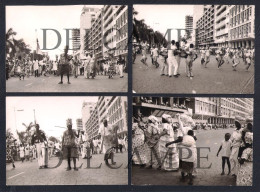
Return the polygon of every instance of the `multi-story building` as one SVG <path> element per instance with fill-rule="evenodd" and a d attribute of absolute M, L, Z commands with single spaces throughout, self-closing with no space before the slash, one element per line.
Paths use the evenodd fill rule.
<path fill-rule="evenodd" d="M 239 47 L 250 48 L 254 47 L 255 33 L 255 5 L 204 5 L 203 13 L 199 19 L 198 18 L 202 9 L 201 5 L 197 6 L 197 4 L 194 8 L 194 15 L 197 17 L 194 20 L 195 29 L 196 33 L 195 38 L 195 44 L 200 47 L 207 46 L 213 46 L 238 48 Z M 197 13 L 197 8 L 198 10 L 199 13 Z"/>
<path fill-rule="evenodd" d="M 80 49 L 80 29 L 72 29 L 72 47 L 73 51 L 76 51 Z"/>
<path fill-rule="evenodd" d="M 100 125 L 99 122 L 98 112 L 98 108 L 97 104 L 95 104 L 90 112 L 90 115 L 86 123 L 85 124 L 85 131 L 87 136 L 86 140 L 95 138 L 98 134 L 99 126 Z"/>
<path fill-rule="evenodd" d="M 121 6 L 119 6 L 115 14 L 116 14 L 115 18 L 116 22 L 116 45 L 115 56 L 117 56 L 121 55 L 127 63 L 128 49 L 128 7 L 124 5 Z"/>
<path fill-rule="evenodd" d="M 223 47 L 228 47 L 228 38 L 229 20 L 229 6 L 227 5 L 215 5 L 215 43 L 220 47 L 225 46 Z"/>
<path fill-rule="evenodd" d="M 96 15 L 99 11 L 101 9 L 95 8 L 86 7 L 85 4 L 81 12 L 80 21 L 80 53 L 83 54 L 86 49 L 88 45 L 87 46 L 86 38 L 85 38 L 91 27 L 91 25 L 93 21 L 96 17 Z"/>
<path fill-rule="evenodd" d="M 95 108 L 95 103 L 93 102 L 83 102 L 82 107 L 82 121 L 83 129 L 85 132 L 86 133 L 87 133 L 86 130 L 86 124 L 92 113 Z M 89 138 L 88 137 L 88 136 L 89 135 L 85 134 L 85 139 Z"/>
<path fill-rule="evenodd" d="M 103 57 L 103 9 L 100 9 L 95 18 L 92 22 L 91 27 L 89 31 L 85 37 L 86 45 L 88 45 L 84 48 L 89 51 L 91 54 L 95 54 L 99 62 Z"/>
<path fill-rule="evenodd" d="M 227 98 L 205 97 L 184 98 L 164 97 L 133 97 L 133 118 L 137 118 L 138 114 L 142 114 L 146 118 L 152 114 L 160 119 L 163 114 L 168 114 L 174 117 L 178 113 L 187 113 L 191 114 L 195 122 L 204 123 L 229 124 L 233 124 L 235 119 L 239 117 L 239 119 L 244 119 L 252 115 L 253 111 L 253 99 L 249 98 Z"/>
<path fill-rule="evenodd" d="M 82 120 L 83 119 L 79 118 L 77 119 L 76 120 L 77 129 L 79 130 L 83 130 L 83 127 Z"/>
<path fill-rule="evenodd" d="M 107 114 L 107 118 L 109 119 L 109 123 L 113 126 L 118 126 L 118 133 L 117 131 L 118 136 L 119 136 L 123 137 L 127 135 L 127 97 L 123 97 L 119 96 L 117 97 L 113 96 L 110 100 L 107 105 L 107 109 L 108 113 Z"/>
<path fill-rule="evenodd" d="M 203 15 L 196 23 L 196 42 L 195 44 L 200 47 L 206 46 L 210 46 L 214 45 L 214 36 L 215 31 L 214 27 L 215 19 L 215 10 L 214 5 L 207 5 L 204 10 Z"/>
<path fill-rule="evenodd" d="M 206 10 L 205 5 L 197 5 L 193 7 L 193 25 L 192 40 L 194 42 L 196 42 L 196 31 L 197 25 L 196 27 L 197 22 L 203 15 L 205 8 Z"/>
<path fill-rule="evenodd" d="M 253 5 L 231 5 L 229 9 L 229 46 L 235 48 L 240 47 L 244 47 L 249 48 L 254 47 L 255 33 L 255 6 Z"/>
<path fill-rule="evenodd" d="M 187 15 L 185 17 L 185 29 L 187 34 L 191 37 L 193 30 L 193 16 Z"/>
<path fill-rule="evenodd" d="M 206 122 L 215 124 L 233 124 L 235 119 L 238 117 L 241 119 L 244 119 L 249 116 L 252 116 L 253 108 L 253 99 L 247 98 L 226 98 L 206 97 L 197 97 L 193 98 L 190 98 L 190 102 L 187 105 L 187 107 L 192 109 L 193 119 L 197 122 L 201 122 L 206 123 Z"/>

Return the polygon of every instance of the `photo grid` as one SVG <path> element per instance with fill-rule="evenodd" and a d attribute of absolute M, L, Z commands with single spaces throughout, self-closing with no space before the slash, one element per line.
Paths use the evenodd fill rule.
<path fill-rule="evenodd" d="M 160 186 L 253 186 L 253 155 L 255 67 L 255 5 L 157 4 L 107 5 L 82 4 L 49 6 L 29 5 L 5 5 L 5 22 L 5 76 L 6 164 L 6 185 L 9 191 L 15 186 L 113 186 L 124 186 L 126 190 L 137 187 Z"/>

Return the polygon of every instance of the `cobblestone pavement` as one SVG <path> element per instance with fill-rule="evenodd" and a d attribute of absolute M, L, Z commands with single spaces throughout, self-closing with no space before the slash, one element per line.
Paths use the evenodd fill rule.
<path fill-rule="evenodd" d="M 33 162 L 29 162 L 29 161 L 22 163 L 20 161 L 15 163 L 16 167 L 15 169 L 12 169 L 11 164 L 7 165 L 6 170 L 6 184 L 9 185 L 128 185 L 128 170 L 127 166 L 128 160 L 128 156 L 127 152 L 122 153 L 115 153 L 115 160 L 118 166 L 124 164 L 118 169 L 112 169 L 105 165 L 104 160 L 104 154 L 94 155 L 90 161 L 91 167 L 98 167 L 102 162 L 101 169 L 85 169 L 87 166 L 87 160 L 80 157 L 80 161 L 77 161 L 77 166 L 80 167 L 78 171 L 70 170 L 72 171 L 66 171 L 67 161 L 63 160 L 62 164 L 58 168 L 52 169 L 39 169 L 38 167 L 37 160 L 33 160 Z M 58 160 L 56 157 L 52 157 L 49 163 L 49 168 L 57 164 Z"/>
<path fill-rule="evenodd" d="M 108 79 L 108 76 L 99 75 L 94 78 L 96 79 L 86 79 L 82 76 L 75 78 L 71 76 L 70 79 L 71 84 L 67 84 L 67 78 L 65 75 L 63 78 L 63 85 L 58 84 L 60 80 L 60 76 L 56 76 L 50 75 L 49 77 L 41 76 L 38 79 L 33 76 L 28 77 L 30 78 L 25 77 L 25 79 L 20 81 L 18 77 L 13 77 L 6 81 L 6 91 L 9 92 L 127 92 L 128 88 L 128 74 L 124 73 L 124 78 L 120 78 L 119 75 L 116 76 L 112 79 Z"/>
<path fill-rule="evenodd" d="M 196 132 L 197 138 L 198 139 L 196 143 L 197 147 L 208 147 L 211 149 L 200 149 L 200 157 L 208 157 L 208 159 L 202 158 L 200 160 L 200 165 L 201 169 L 199 169 L 198 168 L 198 173 L 194 179 L 193 185 L 200 186 L 235 186 L 235 178 L 230 175 L 220 175 L 221 171 L 221 154 L 219 157 L 215 157 L 219 148 L 221 140 L 224 140 L 224 133 L 232 133 L 233 129 L 220 129 L 218 130 L 201 130 Z M 171 172 L 161 171 L 154 169 L 143 169 L 136 165 L 134 165 L 132 169 L 132 184 L 135 185 L 188 185 L 188 179 L 187 182 L 180 182 L 180 171 L 175 172 Z M 207 169 L 202 169 L 202 168 L 209 167 L 211 163 L 211 167 Z M 226 164 L 226 173 L 228 172 Z"/>
<path fill-rule="evenodd" d="M 220 69 L 217 69 L 217 62 L 215 56 L 211 56 L 210 61 L 207 66 L 207 68 L 202 67 L 200 63 L 200 57 L 196 59 L 193 65 L 193 70 L 194 76 L 192 80 L 185 76 L 185 71 L 186 65 L 184 60 L 181 60 L 180 68 L 180 72 L 181 76 L 178 78 L 172 77 L 170 78 L 166 76 L 160 76 L 162 64 L 161 56 L 158 60 L 160 65 L 160 66 L 157 70 L 151 63 L 151 59 L 149 54 L 147 61 L 148 65 L 148 69 L 140 60 L 142 55 L 137 55 L 136 61 L 133 65 L 133 91 L 137 93 L 171 93 L 204 94 L 227 94 L 254 93 L 254 66 L 250 67 L 249 71 L 246 71 L 244 63 L 241 61 L 237 68 L 237 71 L 233 71 L 231 60 L 229 64 L 223 64 Z"/>

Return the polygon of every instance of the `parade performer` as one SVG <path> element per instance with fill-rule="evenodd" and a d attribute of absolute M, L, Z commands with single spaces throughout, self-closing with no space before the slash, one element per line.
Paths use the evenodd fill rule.
<path fill-rule="evenodd" d="M 45 134 L 40 128 L 39 124 L 36 124 L 35 127 L 36 129 L 33 135 L 32 136 L 31 143 L 32 145 L 36 145 L 37 154 L 39 169 L 46 168 L 48 167 L 46 163 L 45 165 L 46 150 L 47 140 Z"/>
<path fill-rule="evenodd" d="M 69 80 L 70 67 L 69 63 L 68 54 L 68 45 L 66 45 L 64 49 L 64 54 L 61 54 L 60 57 L 59 66 L 60 64 L 60 68 L 61 82 L 60 80 L 59 84 L 63 84 L 63 75 L 66 74 L 67 76 L 68 84 L 71 84 Z"/>
<path fill-rule="evenodd" d="M 195 53 L 194 46 L 193 44 L 190 44 L 190 46 L 188 50 L 185 52 L 187 53 L 186 66 L 187 77 L 191 78 L 195 76 L 193 74 L 192 71 L 193 63 L 197 58 L 197 54 Z"/>
<path fill-rule="evenodd" d="M 197 155 L 196 150 L 196 138 L 194 135 L 194 134 L 193 130 L 188 130 L 186 134 L 182 137 L 178 137 L 178 139 L 174 141 L 170 142 L 166 144 L 166 147 L 173 144 L 178 143 L 182 146 L 182 155 L 180 158 L 180 163 L 179 167 L 181 170 L 181 181 L 184 182 L 185 182 L 185 174 L 188 174 L 189 180 L 188 184 L 191 185 L 193 185 L 193 177 L 192 173 L 194 172 L 195 166 L 195 162 L 197 158 L 196 155 Z"/>
<path fill-rule="evenodd" d="M 239 186 L 252 186 L 253 178 L 253 139 L 253 134 L 251 131 L 251 133 L 246 135 L 246 141 L 249 145 L 249 147 L 244 150 L 240 159 L 239 160 L 239 169 L 236 180 L 236 185 Z"/>
<path fill-rule="evenodd" d="M 102 150 L 105 154 L 105 155 L 104 159 L 106 163 L 108 163 L 108 159 L 111 159 L 111 163 L 113 164 L 117 164 L 116 163 L 114 160 L 114 150 L 117 146 L 118 143 L 116 142 L 117 138 L 117 132 L 118 126 L 113 127 L 109 124 L 108 123 L 107 119 L 105 119 L 104 118 L 103 123 L 100 127 L 98 133 L 101 137 L 102 142 L 101 147 L 101 152 Z"/>
<path fill-rule="evenodd" d="M 96 75 L 97 59 L 95 55 L 91 55 L 90 57 L 91 57 L 89 64 L 88 71 L 89 69 L 88 73 L 90 77 L 91 76 L 93 80 Z"/>
<path fill-rule="evenodd" d="M 121 57 L 123 56 L 119 55 L 119 59 L 117 63 L 119 66 L 119 70 L 120 78 L 121 78 L 125 77 L 123 75 L 123 69 L 125 65 L 125 60 Z"/>
<path fill-rule="evenodd" d="M 146 62 L 147 58 L 146 47 L 142 47 L 142 55 L 141 62 L 144 64 L 148 67 L 148 64 Z"/>
<path fill-rule="evenodd" d="M 228 175 L 230 175 L 231 171 L 230 159 L 231 151 L 232 142 L 230 140 L 231 135 L 230 133 L 226 133 L 225 135 L 225 139 L 221 142 L 221 144 L 217 153 L 217 158 L 218 156 L 220 151 L 222 150 L 222 171 L 221 175 L 224 175 L 225 173 L 225 164 L 227 161 L 228 169 Z"/>
<path fill-rule="evenodd" d="M 166 114 L 163 114 L 162 117 L 162 128 L 161 132 L 164 132 L 164 135 L 160 134 L 163 135 L 160 137 L 159 146 L 160 155 L 162 159 L 162 169 L 168 171 L 174 171 L 178 170 L 179 166 L 179 158 L 177 149 L 175 144 L 168 145 L 166 146 L 167 143 L 174 140 L 174 132 L 171 122 L 172 124 L 172 119 L 170 115 Z"/>
<path fill-rule="evenodd" d="M 11 161 L 13 169 L 15 168 L 14 160 L 13 155 L 12 145 L 15 141 L 15 139 L 14 141 L 10 135 L 7 135 L 6 138 L 6 160 Z"/>
<path fill-rule="evenodd" d="M 178 65 L 176 60 L 174 56 L 174 50 L 178 49 L 177 48 L 175 44 L 175 42 L 173 39 L 170 44 L 168 46 L 168 71 L 169 77 L 172 77 L 173 74 L 174 76 L 174 77 L 178 77 L 177 74 L 177 67 Z M 176 71 L 176 72 L 175 76 L 173 73 L 173 67 L 176 67 L 176 70 L 175 69 L 174 72 Z"/>
<path fill-rule="evenodd" d="M 63 133 L 62 144 L 63 158 L 67 159 L 68 163 L 67 171 L 71 170 L 71 157 L 73 160 L 74 166 L 74 170 L 77 171 L 78 171 L 78 168 L 76 166 L 76 159 L 79 158 L 78 149 L 78 147 L 76 143 L 76 138 L 79 138 L 79 129 L 77 134 L 76 131 L 72 129 L 72 119 L 68 118 L 66 122 L 67 126 L 68 129 Z"/>
<path fill-rule="evenodd" d="M 158 168 L 156 169 L 161 169 L 161 157 L 159 151 L 159 140 L 161 135 L 160 134 L 158 126 L 158 119 L 154 116 L 152 115 L 148 117 L 148 126 L 144 133 L 145 133 L 146 143 L 148 145 L 148 149 L 146 155 L 147 160 L 146 161 L 147 163 L 146 168 L 152 168 L 156 160 Z M 164 132 L 161 134 L 165 134 Z"/>
<path fill-rule="evenodd" d="M 245 55 L 244 53 L 245 61 L 247 66 L 246 67 L 246 71 L 248 71 L 251 65 L 251 55 L 250 50 L 246 49 L 245 49 Z"/>
<path fill-rule="evenodd" d="M 167 61 L 168 55 L 167 50 L 167 46 L 168 45 L 164 44 L 161 49 L 160 51 L 160 55 L 162 56 L 163 63 L 161 71 L 161 76 L 165 75 L 168 76 L 168 65 Z"/>
<path fill-rule="evenodd" d="M 205 56 L 206 52 L 203 47 L 200 51 L 201 55 L 201 65 L 204 65 L 205 61 Z"/>
<path fill-rule="evenodd" d="M 210 62 L 210 60 L 211 50 L 209 46 L 208 46 L 205 52 L 205 63 L 204 67 L 206 68 L 208 63 Z"/>
<path fill-rule="evenodd" d="M 239 50 L 235 50 L 234 53 L 232 61 L 233 63 L 232 68 L 233 66 L 233 71 L 236 71 L 236 68 L 238 64 L 240 64 L 239 58 L 240 58 L 239 54 L 240 56 Z"/>
<path fill-rule="evenodd" d="M 145 139 L 144 129 L 146 129 L 145 124 L 144 124 L 140 114 L 138 118 L 135 118 L 135 120 L 132 126 L 132 147 L 133 155 L 132 160 L 134 164 L 139 165 L 140 165 L 140 168 L 145 167 L 147 160 L 146 154 L 148 149 L 148 145 L 146 144 Z"/>
<path fill-rule="evenodd" d="M 232 172 L 233 172 L 232 176 L 236 176 L 238 171 L 238 159 L 239 147 L 241 146 L 242 142 L 242 130 L 240 122 L 238 120 L 238 116 L 235 121 L 235 124 L 236 128 L 233 132 L 231 136 L 232 146 L 232 148 L 230 158 L 230 162 L 233 163 Z"/>
<path fill-rule="evenodd" d="M 158 49 L 154 44 L 153 47 L 151 51 L 152 64 L 156 66 L 157 69 L 159 67 L 159 63 L 157 62 L 158 56 L 159 58 L 159 53 Z"/>

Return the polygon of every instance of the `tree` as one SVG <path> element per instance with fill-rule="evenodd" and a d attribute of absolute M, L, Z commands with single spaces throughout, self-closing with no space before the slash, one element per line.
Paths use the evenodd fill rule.
<path fill-rule="evenodd" d="M 25 131 L 22 131 L 20 132 L 16 130 L 16 132 L 20 141 L 23 145 L 26 143 L 28 144 L 31 143 L 31 136 L 32 138 L 31 132 L 31 128 L 35 126 L 34 125 L 31 121 L 31 123 L 28 124 L 30 125 L 27 125 L 24 123 L 21 124 L 26 128 Z"/>
<path fill-rule="evenodd" d="M 29 47 L 30 46 L 26 44 L 23 39 L 21 39 L 17 40 L 13 37 L 18 34 L 11 28 L 7 31 L 5 39 L 6 45 L 6 54 L 9 54 L 10 58 L 18 57 L 19 56 L 24 57 L 25 55 L 30 53 L 31 51 Z"/>

